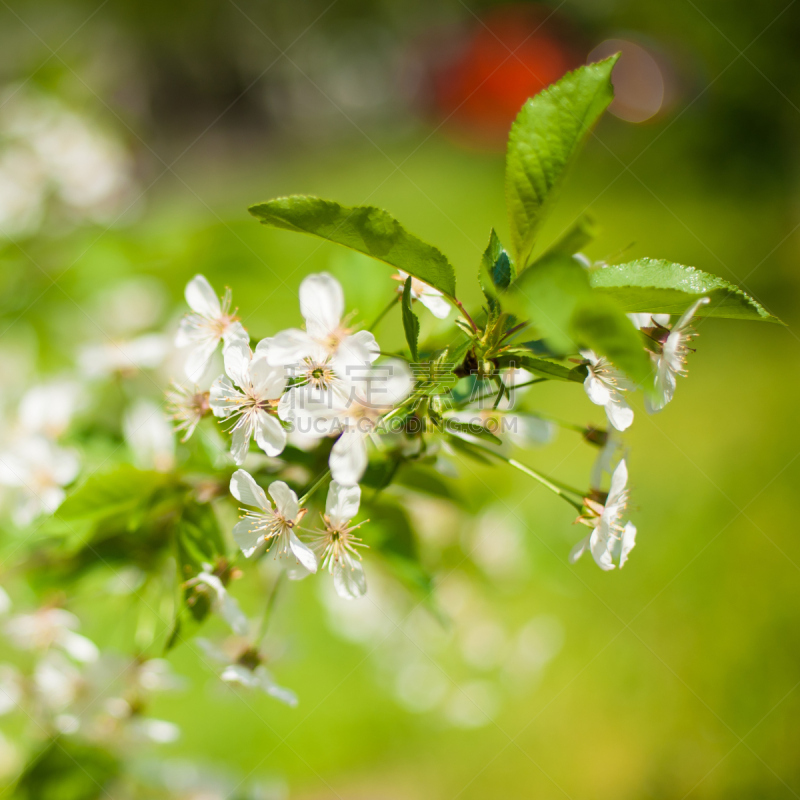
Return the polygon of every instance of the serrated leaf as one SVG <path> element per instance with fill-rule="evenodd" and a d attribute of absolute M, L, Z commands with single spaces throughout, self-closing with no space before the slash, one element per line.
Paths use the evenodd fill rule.
<path fill-rule="evenodd" d="M 607 298 L 590 295 L 579 302 L 573 312 L 571 323 L 572 336 L 580 346 L 590 348 L 600 355 L 605 357 L 632 379 L 644 386 L 652 386 L 652 362 L 642 343 L 641 336 L 624 313 L 614 302 Z"/>
<path fill-rule="evenodd" d="M 492 228 L 488 245 L 481 258 L 480 273 L 480 282 L 485 292 L 491 292 L 492 287 L 501 290 L 506 290 L 516 274 L 513 262 L 509 254 L 503 246 L 494 229 Z"/>
<path fill-rule="evenodd" d="M 613 98 L 610 76 L 618 55 L 599 62 L 578 68 L 525 103 L 512 126 L 509 136 L 506 161 L 505 190 L 513 247 L 520 273 L 528 263 L 538 229 L 545 216 L 568 167 L 588 133 Z"/>
<path fill-rule="evenodd" d="M 708 297 L 711 302 L 697 309 L 696 316 L 759 320 L 783 324 L 752 297 L 738 287 L 721 278 L 695 268 L 663 260 L 645 258 L 627 263 L 595 268 L 589 271 L 589 281 L 595 291 L 611 297 L 628 313 L 639 312 L 665 313 L 680 315 L 699 297 Z"/>
<path fill-rule="evenodd" d="M 412 362 L 419 362 L 418 343 L 420 328 L 420 323 L 418 317 L 413 313 L 412 306 L 411 286 L 412 278 L 408 277 L 405 282 L 402 298 L 402 318 L 405 336 L 410 351 Z"/>
<path fill-rule="evenodd" d="M 452 266 L 441 252 L 404 229 L 397 220 L 384 210 L 369 206 L 347 207 L 334 202 L 311 196 L 296 195 L 276 199 L 251 206 L 248 211 L 264 224 L 283 229 L 311 234 L 363 253 L 412 275 L 451 297 L 455 297 L 455 273 Z"/>

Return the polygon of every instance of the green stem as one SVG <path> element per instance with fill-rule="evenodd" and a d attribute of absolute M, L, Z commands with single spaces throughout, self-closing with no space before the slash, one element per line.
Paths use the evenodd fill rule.
<path fill-rule="evenodd" d="M 461 301 L 454 297 L 451 298 L 451 300 L 459 309 L 464 317 L 470 325 L 473 331 L 476 333 L 480 330 L 476 324 L 464 307 Z"/>
<path fill-rule="evenodd" d="M 330 469 L 325 471 L 299 500 L 299 506 L 303 507 L 308 500 L 321 485 L 327 480 L 330 475 Z"/>
<path fill-rule="evenodd" d="M 509 393 L 514 390 L 550 380 L 549 378 L 538 378 L 524 383 L 506 387 L 505 392 Z M 495 392 L 491 391 L 469 400 L 469 402 L 475 402 L 494 396 Z"/>
<path fill-rule="evenodd" d="M 533 478 L 551 491 L 559 496 L 571 505 L 578 511 L 582 511 L 582 503 L 575 500 L 567 496 L 566 492 L 574 494 L 578 496 L 583 496 L 582 492 L 559 482 L 556 482 L 540 473 L 513 459 L 507 457 L 483 445 L 475 443 L 470 443 L 471 446 L 507 463 L 525 474 Z"/>
<path fill-rule="evenodd" d="M 369 327 L 368 330 L 373 331 L 383 319 L 401 299 L 401 295 L 397 293 L 390 302 L 377 317 Z"/>
<path fill-rule="evenodd" d="M 509 390 L 501 376 L 498 376 L 497 380 L 499 385 L 499 390 L 496 398 L 493 405 L 493 410 L 497 409 L 503 397 L 504 393 L 508 394 Z"/>
<path fill-rule="evenodd" d="M 277 577 L 270 593 L 254 646 L 258 649 L 266 634 L 279 589 L 283 582 L 286 571 L 281 569 Z"/>

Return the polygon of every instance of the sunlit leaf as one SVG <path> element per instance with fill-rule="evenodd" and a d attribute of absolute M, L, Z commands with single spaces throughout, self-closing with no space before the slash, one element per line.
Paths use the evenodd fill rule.
<path fill-rule="evenodd" d="M 452 266 L 440 251 L 408 232 L 386 211 L 371 206 L 345 207 L 335 202 L 309 196 L 296 195 L 276 199 L 251 206 L 248 211 L 264 224 L 279 228 L 311 234 L 363 253 L 401 270 L 427 283 L 450 297 L 455 296 L 455 274 Z"/>
<path fill-rule="evenodd" d="M 402 298 L 402 318 L 405 336 L 410 351 L 412 362 L 419 362 L 418 345 L 420 326 L 419 320 L 412 310 L 411 282 L 412 280 L 410 276 L 405 282 Z"/>

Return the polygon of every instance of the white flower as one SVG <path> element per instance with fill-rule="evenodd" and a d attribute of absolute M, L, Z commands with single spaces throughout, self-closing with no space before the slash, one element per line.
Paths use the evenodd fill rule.
<path fill-rule="evenodd" d="M 263 354 L 254 356 L 244 340 L 234 340 L 225 347 L 223 353 L 227 378 L 222 376 L 215 381 L 210 390 L 210 406 L 215 416 L 233 420 L 231 452 L 236 464 L 242 465 L 248 452 L 250 440 L 254 437 L 259 447 L 270 456 L 276 456 L 282 452 L 286 444 L 287 435 L 276 415 L 275 409 L 286 385 L 286 375 L 283 368 L 269 365 Z"/>
<path fill-rule="evenodd" d="M 23 650 L 38 650 L 45 651 L 52 647 L 60 648 L 77 661 L 87 663 L 95 661 L 99 654 L 96 645 L 87 638 L 75 632 L 79 625 L 78 619 L 71 612 L 58 608 L 42 608 L 32 613 L 15 615 L 5 623 L 4 630 L 14 646 Z"/>
<path fill-rule="evenodd" d="M 23 429 L 30 433 L 41 434 L 54 439 L 62 435 L 66 430 L 82 399 L 82 388 L 77 382 L 66 379 L 57 379 L 52 381 L 31 387 L 25 392 L 19 404 L 18 416 Z"/>
<path fill-rule="evenodd" d="M 628 318 L 632 321 L 633 325 L 638 329 L 653 327 L 665 327 L 669 322 L 670 318 L 670 314 L 654 314 L 647 312 L 642 312 L 638 313 L 631 313 L 627 314 Z"/>
<path fill-rule="evenodd" d="M 351 380 L 363 373 L 379 355 L 379 348 L 373 335 L 367 331 L 352 332 L 343 323 L 344 297 L 340 283 L 328 273 L 311 274 L 302 281 L 299 292 L 301 312 L 306 322 L 306 330 L 288 329 L 260 342 L 255 350 L 257 355 L 263 353 L 271 365 L 288 367 L 292 377 L 301 380 L 285 394 L 279 407 L 279 413 L 282 419 L 292 419 L 297 406 L 307 401 L 343 403 L 349 395 Z M 329 402 L 327 395 L 333 395 Z"/>
<path fill-rule="evenodd" d="M 157 368 L 163 361 L 168 349 L 166 338 L 160 334 L 147 334 L 128 340 L 110 340 L 104 343 L 88 345 L 81 350 L 78 356 L 78 363 L 81 371 L 87 378 L 103 378 L 115 374 L 130 376 L 141 370 Z"/>
<path fill-rule="evenodd" d="M 407 397 L 414 385 L 414 381 L 405 363 L 398 360 L 389 360 L 371 369 L 361 380 L 352 386 L 350 399 L 346 406 L 339 408 L 332 408 L 320 405 L 298 408 L 296 412 L 296 427 L 301 433 L 319 436 L 324 436 L 342 431 L 331 451 L 329 462 L 333 479 L 338 483 L 345 486 L 358 483 L 366 469 L 368 459 L 367 440 L 374 432 L 381 418 Z"/>
<path fill-rule="evenodd" d="M 208 640 L 198 637 L 196 641 L 206 655 L 216 661 L 227 664 L 220 677 L 227 683 L 240 685 L 247 688 L 260 689 L 270 696 L 283 702 L 292 707 L 297 706 L 298 702 L 297 697 L 294 692 L 278 685 L 264 664 L 264 657 L 254 647 L 246 646 L 244 650 L 239 646 L 234 654 L 229 654 Z"/>
<path fill-rule="evenodd" d="M 316 572 L 317 562 L 314 553 L 298 539 L 295 530 L 302 515 L 296 494 L 283 481 L 274 481 L 269 487 L 269 493 L 275 503 L 274 507 L 268 500 L 265 493 L 248 472 L 240 469 L 233 474 L 229 490 L 238 501 L 256 510 L 244 509 L 244 517 L 233 528 L 234 539 L 246 557 L 250 557 L 263 542 L 269 542 L 270 548 L 274 546 L 276 555 L 291 555 L 310 572 Z"/>
<path fill-rule="evenodd" d="M 164 472 L 171 470 L 175 464 L 175 443 L 173 429 L 160 405 L 148 400 L 140 399 L 124 414 L 123 425 L 124 438 L 133 455 L 136 466 L 143 469 L 153 469 Z"/>
<path fill-rule="evenodd" d="M 192 381 L 199 382 L 208 367 L 209 362 L 221 340 L 226 345 L 235 340 L 250 341 L 246 331 L 236 317 L 230 313 L 231 293 L 227 290 L 221 301 L 205 277 L 197 274 L 186 286 L 185 299 L 194 313 L 188 314 L 181 321 L 175 342 L 178 347 L 192 347 L 185 365 L 186 376 Z"/>
<path fill-rule="evenodd" d="M 210 589 L 212 610 L 220 616 L 229 626 L 234 633 L 245 637 L 249 630 L 248 620 L 238 603 L 228 592 L 220 577 L 216 574 L 211 564 L 203 564 L 203 570 L 196 577 L 186 582 L 185 586 L 195 586 L 201 591 L 205 588 Z M 198 583 L 202 588 L 198 587 Z"/>
<path fill-rule="evenodd" d="M 595 404 L 604 406 L 608 419 L 612 426 L 620 431 L 626 430 L 633 422 L 634 414 L 624 397 L 624 393 L 633 387 L 626 377 L 604 357 L 600 357 L 590 350 L 585 350 L 580 353 L 587 361 L 588 374 L 584 382 L 584 387 L 589 398 Z"/>
<path fill-rule="evenodd" d="M 439 290 L 412 276 L 411 281 L 411 295 L 414 300 L 418 300 L 436 317 L 440 319 L 446 318 L 450 312 L 450 305 Z M 394 278 L 404 284 L 409 276 L 409 274 L 399 269 Z M 401 286 L 400 291 L 403 290 Z"/>
<path fill-rule="evenodd" d="M 79 469 L 78 458 L 72 450 L 61 448 L 44 438 L 35 436 L 18 440 L 9 451 L 0 452 L 0 486 L 14 487 L 16 498 L 11 517 L 16 524 L 22 526 L 28 525 L 41 513 L 53 514 L 66 496 L 63 487 L 71 483 L 77 476 Z"/>
<path fill-rule="evenodd" d="M 181 441 L 185 443 L 191 436 L 202 418 L 211 411 L 210 400 L 210 395 L 209 391 L 201 392 L 195 385 L 193 390 L 173 383 L 173 388 L 166 392 L 168 414 L 175 424 L 175 432 L 184 432 Z"/>
<path fill-rule="evenodd" d="M 697 334 L 690 326 L 691 320 L 700 306 L 710 303 L 709 298 L 701 298 L 688 309 L 669 332 L 663 344 L 661 353 L 656 357 L 655 396 L 652 400 L 647 401 L 649 410 L 658 411 L 664 408 L 673 398 L 678 375 L 686 377 L 687 373 L 686 364 L 687 356 L 691 349 L 688 344 Z"/>
<path fill-rule="evenodd" d="M 360 486 L 341 486 L 336 481 L 332 481 L 329 488 L 326 504 L 326 511 L 323 516 L 324 530 L 316 532 L 313 547 L 320 559 L 321 567 L 333 575 L 335 589 L 340 596 L 346 599 L 353 599 L 363 596 L 366 592 L 366 581 L 357 548 L 365 546 L 360 539 L 352 534 L 363 524 L 351 525 L 352 520 L 358 512 L 361 494 Z"/>
<path fill-rule="evenodd" d="M 636 528 L 630 521 L 621 526 L 621 519 L 625 514 L 628 498 L 628 491 L 626 487 L 628 476 L 626 462 L 622 459 L 612 475 L 610 490 L 604 504 L 589 498 L 583 499 L 588 514 L 579 518 L 579 521 L 593 528 L 592 532 L 575 546 L 570 553 L 569 559 L 572 564 L 589 548 L 596 563 L 604 570 L 614 569 L 613 556 L 618 555 L 620 569 L 624 565 L 631 550 L 635 546 Z"/>

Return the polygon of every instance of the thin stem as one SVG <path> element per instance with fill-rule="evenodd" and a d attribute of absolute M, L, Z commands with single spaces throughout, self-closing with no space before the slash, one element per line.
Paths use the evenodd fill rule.
<path fill-rule="evenodd" d="M 505 387 L 505 391 L 510 394 L 510 392 L 514 390 L 550 380 L 549 378 L 539 378 L 523 383 Z M 490 391 L 469 400 L 469 402 L 477 402 L 495 395 L 495 391 Z"/>
<path fill-rule="evenodd" d="M 454 297 L 450 298 L 455 305 L 459 308 L 464 317 L 470 325 L 473 331 L 477 333 L 480 330 L 476 324 L 464 307 L 461 301 Z"/>
<path fill-rule="evenodd" d="M 327 479 L 330 475 L 330 469 L 324 472 L 304 495 L 299 499 L 299 506 L 303 507 L 308 500 L 314 493 Z"/>
<path fill-rule="evenodd" d="M 540 473 L 513 459 L 507 457 L 483 445 L 476 443 L 470 443 L 472 447 L 476 448 L 494 457 L 507 463 L 535 480 L 562 498 L 577 510 L 582 511 L 583 507 L 581 503 L 569 497 L 565 492 L 568 492 L 582 497 L 583 493 L 575 489 L 554 481 Z"/>
<path fill-rule="evenodd" d="M 499 390 L 496 398 L 493 405 L 493 410 L 497 409 L 503 397 L 504 393 L 509 395 L 509 400 L 510 398 L 509 389 L 506 385 L 504 381 L 502 375 L 497 378 L 499 385 Z"/>
<path fill-rule="evenodd" d="M 390 302 L 380 313 L 367 330 L 373 331 L 383 319 L 401 299 L 401 295 L 397 292 Z"/>
<path fill-rule="evenodd" d="M 256 648 L 259 647 L 266 634 L 279 589 L 282 584 L 287 570 L 281 570 L 276 579 L 268 598 L 266 607 L 260 624 L 258 633 L 254 644 Z"/>
<path fill-rule="evenodd" d="M 507 330 L 503 336 L 503 340 L 511 336 L 528 325 L 529 323 L 525 321 Z"/>

